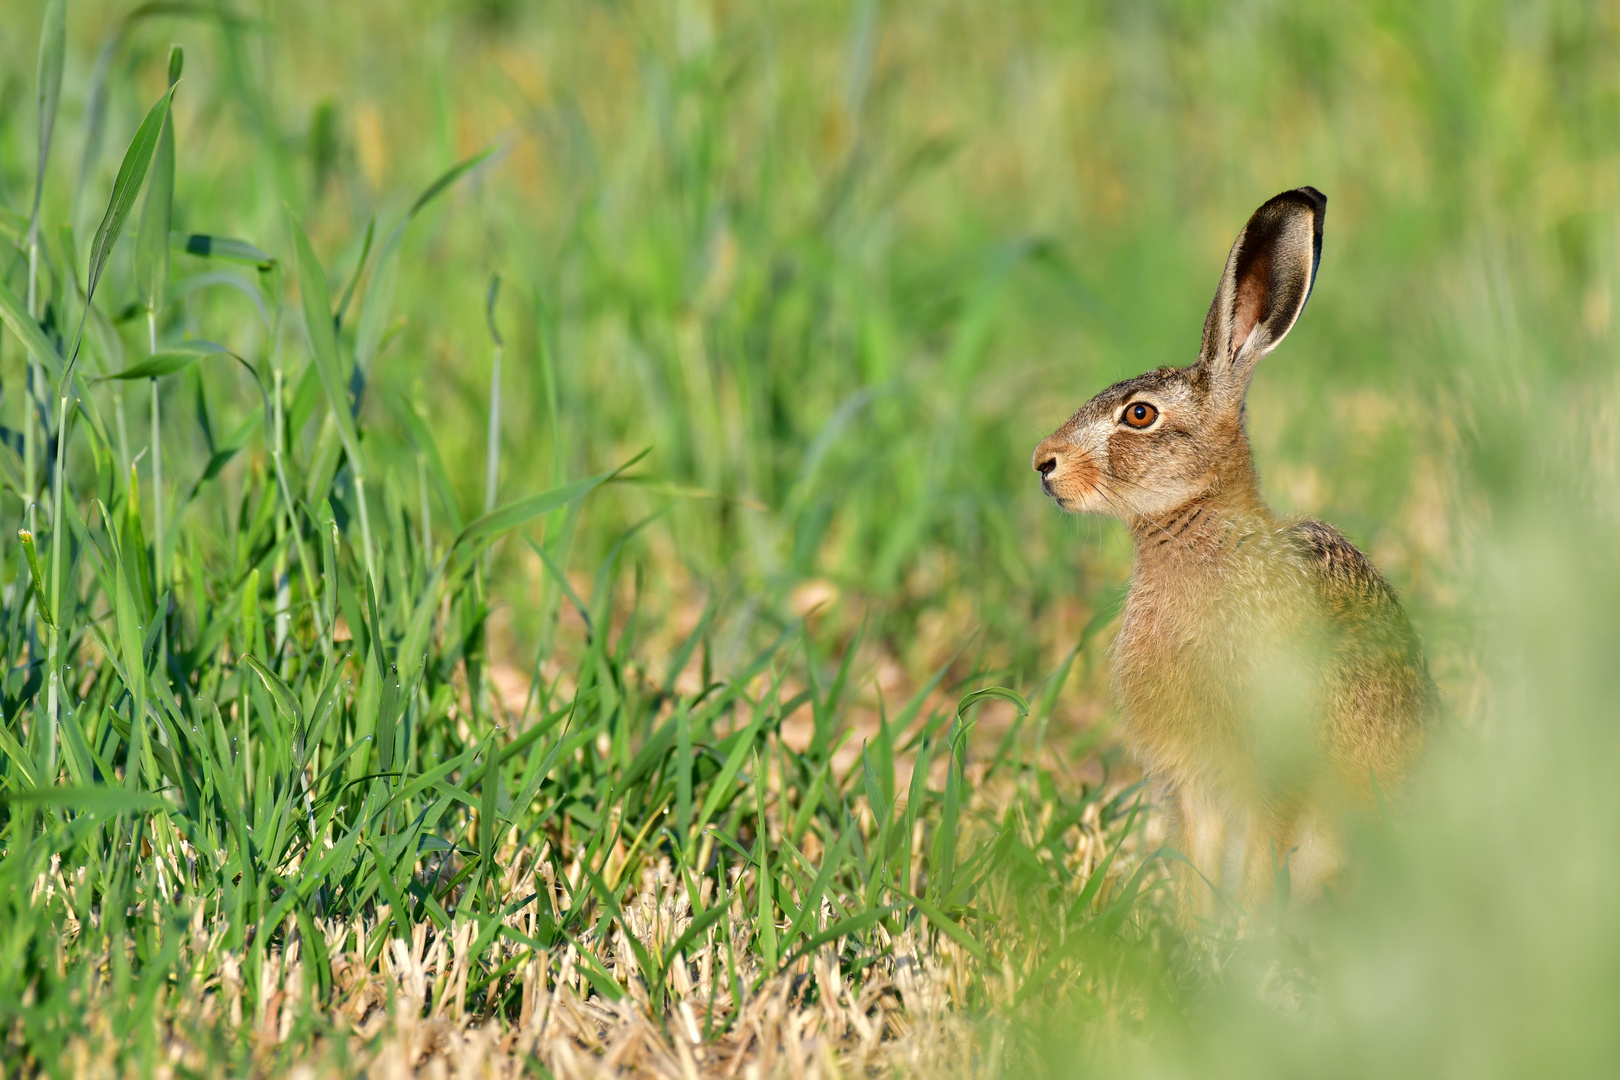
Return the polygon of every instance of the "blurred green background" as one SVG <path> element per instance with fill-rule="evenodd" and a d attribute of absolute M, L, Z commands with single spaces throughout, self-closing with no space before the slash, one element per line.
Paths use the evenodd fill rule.
<path fill-rule="evenodd" d="M 1509 274 L 1562 314 L 1544 329 L 1575 357 L 1603 348 L 1610 304 L 1598 207 L 1615 185 L 1613 27 L 1594 6 L 932 4 L 527 4 L 493 2 L 254 6 L 75 4 L 55 195 L 75 189 L 86 86 L 109 33 L 107 131 L 129 130 L 159 86 L 170 41 L 188 45 L 175 227 L 240 235 L 279 250 L 283 201 L 302 214 L 341 291 L 372 217 L 385 232 L 416 191 L 460 157 L 493 144 L 499 157 L 412 227 L 392 337 L 367 402 L 383 438 L 394 392 L 420 401 L 450 462 L 482 461 L 490 355 L 483 303 L 492 272 L 506 279 L 499 316 L 508 340 L 502 494 L 528 490 L 560 463 L 572 475 L 651 444 L 660 476 L 719 498 L 686 500 L 640 541 L 660 567 L 655 588 L 727 580 L 774 603 L 794 581 L 822 575 L 891 611 L 897 641 L 988 626 L 1006 662 L 1025 668 L 1066 651 L 1058 609 L 1123 576 L 1129 555 L 1113 527 L 1065 520 L 1039 497 L 1025 464 L 1032 445 L 1100 386 L 1158 364 L 1189 362 L 1225 250 L 1249 211 L 1272 192 L 1308 181 L 1331 197 L 1321 285 L 1289 348 L 1267 365 L 1251 399 L 1252 427 L 1269 494 L 1282 509 L 1326 515 L 1372 552 L 1428 619 L 1454 607 L 1456 452 L 1468 420 L 1447 403 L 1479 375 L 1447 350 L 1470 294 L 1493 295 Z M 33 4 L 12 4 L 6 40 L 4 201 L 24 207 L 31 193 Z M 553 350 L 562 430 L 548 430 L 540 352 Z M 239 295 L 212 289 L 189 294 L 184 317 L 207 325 L 207 305 L 242 305 Z M 470 509 L 482 470 L 450 468 Z M 100 202 L 82 197 L 78 231 L 88 232 Z M 615 537 L 621 521 L 596 520 L 596 536 Z M 626 521 L 656 504 L 617 503 Z"/>
<path fill-rule="evenodd" d="M 503 499 L 605 468 L 650 445 L 650 480 L 595 502 L 576 541 L 587 566 L 650 511 L 673 508 L 632 540 L 650 610 L 670 616 L 719 591 L 765 623 L 786 619 L 804 582 L 830 582 L 845 633 L 870 616 L 883 649 L 920 674 L 975 636 L 983 665 L 1015 679 L 1049 671 L 1129 571 L 1129 543 L 1115 524 L 1061 517 L 1040 495 L 1027 465 L 1033 445 L 1100 387 L 1158 364 L 1189 363 L 1228 244 L 1253 208 L 1274 192 L 1309 182 L 1330 197 L 1320 280 L 1298 329 L 1257 375 L 1248 416 L 1266 492 L 1278 509 L 1332 520 L 1371 555 L 1405 597 L 1447 698 L 1448 720 L 1393 832 L 1368 839 L 1364 867 L 1343 903 L 1309 915 L 1302 939 L 1319 976 L 1304 1006 L 1280 1007 L 1242 968 L 1147 1024 L 1148 1043 L 1109 1042 L 1055 1003 L 1032 1028 L 1055 1042 L 1054 1071 L 1134 1061 L 1157 1074 L 1308 1075 L 1578 1075 L 1620 1062 L 1620 747 L 1614 299 L 1620 260 L 1620 6 L 1612 3 L 894 3 L 299 2 L 258 5 L 72 3 L 66 84 L 45 218 L 92 230 L 120 148 L 162 86 L 169 43 L 186 45 L 174 228 L 242 237 L 284 253 L 283 202 L 300 214 L 340 293 L 373 217 L 381 237 L 424 185 L 458 159 L 493 144 L 496 156 L 424 213 L 407 236 L 393 332 L 372 374 L 368 440 L 408 478 L 416 466 L 387 402 L 413 399 L 430 421 L 464 512 L 480 507 L 491 353 L 484 303 L 492 273 L 504 278 Z M 7 0 L 0 23 L 0 204 L 25 212 L 33 193 L 33 69 L 42 4 Z M 536 635 L 537 559 L 513 543 L 501 551 L 502 639 L 520 656 Z M 56 205 L 80 180 L 87 96 L 99 55 L 107 64 L 106 140 L 79 205 Z M 230 290 L 198 288 L 166 317 L 210 326 L 248 302 Z M 209 384 L 221 430 L 258 408 L 249 378 Z M 6 427 L 14 428 L 21 359 L 11 343 L 0 360 Z M 1106 679 L 1095 673 L 1078 689 L 1077 713 L 1106 701 Z M 167 448 L 186 477 L 207 460 L 201 443 Z M 117 308 L 131 275 L 115 260 L 107 300 Z M 170 380 L 175 413 L 190 408 L 187 384 Z"/>

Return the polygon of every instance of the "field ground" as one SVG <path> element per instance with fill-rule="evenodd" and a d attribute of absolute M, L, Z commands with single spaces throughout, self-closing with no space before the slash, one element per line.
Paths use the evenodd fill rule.
<path fill-rule="evenodd" d="M 224 3 L 8 0 L 0 26 L 0 1075 L 1345 1076 L 1609 1075 L 1620 1058 L 1620 861 L 1615 860 L 1620 504 L 1615 307 L 1620 264 L 1620 13 L 1597 2 L 1296 4 L 554 2 Z M 1353 836 L 1354 871 L 1335 897 L 1183 927 L 1173 916 L 1161 816 L 1112 737 L 1106 655 L 1131 549 L 1117 524 L 1058 515 L 1027 468 L 1032 446 L 1099 387 L 1193 355 L 1207 300 L 1234 232 L 1264 197 L 1305 182 L 1330 195 L 1321 275 L 1301 324 L 1256 375 L 1247 414 L 1268 499 L 1343 527 L 1400 589 L 1442 689 L 1447 717 L 1390 817 Z"/>

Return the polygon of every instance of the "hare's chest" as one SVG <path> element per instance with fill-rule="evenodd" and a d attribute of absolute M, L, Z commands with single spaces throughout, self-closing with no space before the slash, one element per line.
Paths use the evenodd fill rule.
<path fill-rule="evenodd" d="M 1115 647 L 1113 674 L 1126 739 L 1147 771 L 1170 777 L 1199 777 L 1246 784 L 1273 758 L 1272 743 L 1292 748 L 1300 731 L 1308 734 L 1320 709 L 1320 666 L 1315 643 L 1321 638 L 1318 613 L 1296 573 L 1278 559 L 1228 563 L 1220 574 L 1182 574 L 1166 582 L 1150 577 L 1134 582 Z"/>
<path fill-rule="evenodd" d="M 1158 688 L 1185 689 L 1192 701 L 1205 701 L 1212 673 L 1225 672 L 1221 682 L 1229 682 L 1241 666 L 1246 627 L 1221 596 L 1178 597 L 1172 602 L 1151 593 L 1139 597 L 1134 589 L 1125 608 L 1115 647 L 1114 670 L 1119 690 L 1129 698 Z"/>
<path fill-rule="evenodd" d="M 1181 577 L 1168 584 L 1150 579 L 1133 584 L 1113 657 L 1114 688 L 1123 712 L 1126 736 L 1146 766 L 1176 773 L 1235 767 L 1250 747 L 1253 705 L 1264 697 L 1270 662 L 1279 645 L 1300 635 L 1299 607 L 1286 584 L 1272 575 L 1249 574 L 1241 564 L 1220 575 Z"/>
<path fill-rule="evenodd" d="M 1245 660 L 1230 634 L 1230 618 L 1219 596 L 1178 594 L 1169 597 L 1154 589 L 1135 586 L 1128 600 L 1113 656 L 1114 689 L 1123 713 L 1124 735 L 1149 770 L 1179 772 L 1195 762 L 1208 760 L 1231 727 L 1231 700 Z"/>

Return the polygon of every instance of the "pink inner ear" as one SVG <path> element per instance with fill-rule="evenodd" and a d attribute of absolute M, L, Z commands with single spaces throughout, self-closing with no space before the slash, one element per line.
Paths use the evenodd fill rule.
<path fill-rule="evenodd" d="M 1270 285 L 1269 256 L 1260 256 L 1251 263 L 1238 283 L 1235 305 L 1230 349 L 1234 357 L 1242 346 L 1255 326 L 1262 319 L 1270 298 Z"/>

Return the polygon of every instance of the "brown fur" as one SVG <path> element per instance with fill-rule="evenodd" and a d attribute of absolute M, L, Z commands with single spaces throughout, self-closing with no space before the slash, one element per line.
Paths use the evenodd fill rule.
<path fill-rule="evenodd" d="M 1161 368 L 1106 389 L 1036 448 L 1033 462 L 1045 491 L 1069 512 L 1106 512 L 1125 520 L 1135 539 L 1135 568 L 1112 663 L 1125 739 L 1171 810 L 1177 845 L 1213 884 L 1235 878 L 1249 904 L 1269 896 L 1284 865 L 1296 894 L 1316 894 L 1338 874 L 1342 861 L 1338 824 L 1345 809 L 1372 806 L 1376 784 L 1387 790 L 1405 775 L 1434 709 L 1434 692 L 1417 639 L 1393 591 L 1361 552 L 1331 526 L 1307 519 L 1281 520 L 1263 502 L 1244 425 L 1243 399 L 1255 363 L 1284 337 L 1306 304 L 1318 261 L 1325 197 L 1308 188 L 1279 195 L 1258 210 L 1235 242 L 1206 323 L 1199 362 L 1187 368 Z M 1154 405 L 1159 419 L 1140 431 L 1120 422 L 1125 406 L 1139 400 Z M 1209 910 L 1209 893 L 1193 879 L 1187 896 L 1193 910 Z"/>

